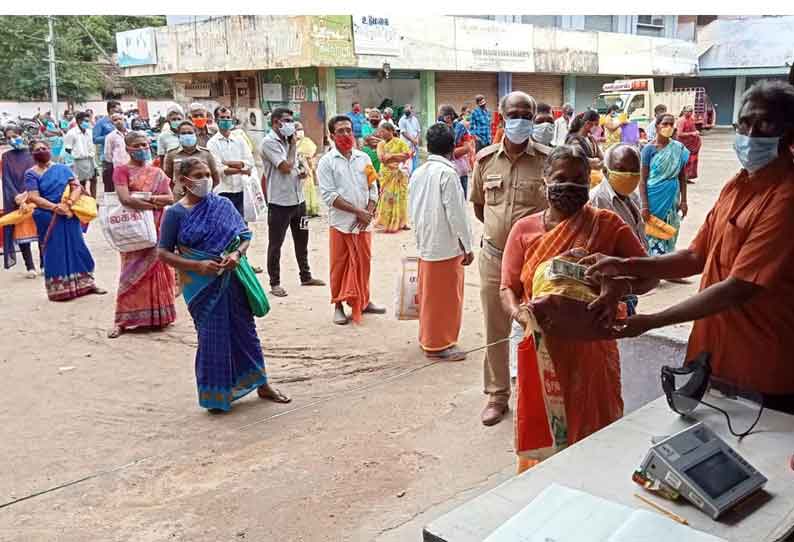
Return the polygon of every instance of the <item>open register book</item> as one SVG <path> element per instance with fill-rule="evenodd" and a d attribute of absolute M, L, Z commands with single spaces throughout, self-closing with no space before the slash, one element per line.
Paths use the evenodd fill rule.
<path fill-rule="evenodd" d="M 576 490 L 555 484 L 548 487 L 529 504 L 485 539 L 485 542 L 652 542 L 663 541 L 686 542 L 725 542 L 723 539 L 695 530 L 653 511 L 631 508 Z"/>

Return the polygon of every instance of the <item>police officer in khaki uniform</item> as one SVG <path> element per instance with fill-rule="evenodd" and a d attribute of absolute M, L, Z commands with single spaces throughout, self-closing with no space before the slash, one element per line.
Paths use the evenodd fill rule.
<path fill-rule="evenodd" d="M 500 111 L 505 121 L 505 135 L 503 141 L 484 148 L 477 155 L 472 177 L 471 201 L 477 218 L 485 225 L 479 260 L 482 305 L 488 345 L 510 335 L 511 328 L 510 315 L 505 312 L 500 301 L 501 258 L 506 240 L 513 224 L 521 218 L 545 210 L 547 206 L 542 174 L 544 160 L 549 149 L 534 142 L 531 137 L 536 106 L 535 100 L 524 92 L 516 91 L 507 95 L 502 101 Z M 511 388 L 509 368 L 509 342 L 502 342 L 487 349 L 484 361 L 484 392 L 490 397 L 481 417 L 482 423 L 488 426 L 497 424 L 507 412 Z"/>

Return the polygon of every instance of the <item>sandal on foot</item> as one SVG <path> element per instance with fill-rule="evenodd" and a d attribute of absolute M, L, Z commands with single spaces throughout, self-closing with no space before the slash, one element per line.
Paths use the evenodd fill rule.
<path fill-rule="evenodd" d="M 336 325 L 347 325 L 349 322 L 349 318 L 345 313 L 343 308 L 336 308 L 334 312 L 334 316 L 333 321 Z"/>
<path fill-rule="evenodd" d="M 425 356 L 429 359 L 454 362 L 458 361 L 462 361 L 466 359 L 466 353 L 455 347 L 450 347 L 444 350 L 433 352 L 425 352 Z"/>
<path fill-rule="evenodd" d="M 270 293 L 274 296 L 277 297 L 285 297 L 288 295 L 285 289 L 278 285 L 271 287 Z"/>

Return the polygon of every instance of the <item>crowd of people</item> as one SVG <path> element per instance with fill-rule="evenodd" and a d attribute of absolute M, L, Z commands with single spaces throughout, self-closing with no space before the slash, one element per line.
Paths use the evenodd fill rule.
<path fill-rule="evenodd" d="M 212 411 L 229 411 L 233 402 L 255 389 L 263 399 L 288 403 L 289 397 L 269 385 L 251 301 L 258 283 L 246 256 L 253 237 L 244 215 L 244 185 L 257 176 L 255 154 L 260 156 L 268 209 L 267 270 L 271 295 L 285 297 L 279 260 L 287 230 L 291 233 L 302 287 L 326 286 L 310 272 L 308 217 L 319 214 L 319 199 L 328 207 L 330 300 L 334 324 L 360 323 L 365 315 L 386 313 L 370 296 L 373 230 L 393 233 L 412 228 L 418 255 L 419 346 L 429 359 L 458 362 L 467 356 L 458 346 L 463 310 L 465 268 L 476 260 L 467 196 L 484 230 L 477 257 L 486 344 L 483 387 L 487 400 L 480 419 L 488 427 L 504 419 L 512 392 L 508 337 L 515 322 L 532 338 L 541 377 L 519 366 L 517 387 L 542 386 L 552 446 L 521 430 L 527 417 L 537 415 L 518 403 L 516 445 L 522 470 L 623 416 L 617 340 L 680 322 L 695 321 L 687 355 L 710 351 L 713 375 L 763 395 L 766 406 L 794 413 L 794 367 L 789 361 L 794 323 L 794 246 L 787 237 L 794 225 L 794 86 L 761 81 L 742 96 L 734 145 L 742 169 L 726 185 L 690 247 L 676 250 L 677 229 L 687 212 L 687 183 L 696 176 L 700 139 L 687 107 L 679 119 L 658 107 L 642 145 L 621 140 L 623 123 L 610 110 L 604 119 L 591 109 L 578 114 L 566 103 L 557 119 L 550 107 L 517 90 L 502 98 L 497 116 L 489 112 L 484 96 L 475 96 L 476 107 L 459 115 L 451 104 L 440 105 L 435 122 L 424 131 L 411 105 L 406 105 L 396 123 L 390 108 L 363 110 L 358 102 L 348 114 L 331 116 L 326 128 L 331 145 L 315 164 L 318 148 L 288 108 L 274 108 L 270 116 L 271 129 L 258 149 L 236 128 L 231 109 L 219 107 L 211 114 L 201 104 L 191 104 L 188 116 L 175 104 L 166 113 L 167 128 L 159 135 L 154 163 L 148 134 L 128 127 L 113 101 L 108 103 L 108 116 L 92 127 L 86 112 L 78 112 L 63 142 L 72 167 L 55 162 L 48 137 L 25 142 L 16 128 L 5 129 L 12 148 L 2 159 L 5 208 L 34 203 L 33 230 L 18 225 L 6 233 L 6 268 L 14 264 L 17 243 L 29 270 L 34 269 L 30 240 L 38 239 L 48 297 L 57 301 L 106 292 L 94 283 L 94 263 L 83 237 L 85 226 L 73 210 L 82 193 L 95 194 L 94 143 L 101 141 L 103 186 L 129 208 L 153 212 L 159 231 L 158 246 L 122 254 L 114 324 L 108 335 L 114 339 L 130 328 L 164 328 L 176 319 L 174 296 L 181 290 L 198 334 L 196 369 L 199 404 Z M 551 260 L 560 256 L 586 266 L 595 298 L 589 306 L 602 334 L 595 340 L 566 340 L 535 315 L 533 302 Z M 637 299 L 663 280 L 703 275 L 698 294 L 657 314 L 640 314 Z M 428 156 L 419 158 L 425 140 Z"/>

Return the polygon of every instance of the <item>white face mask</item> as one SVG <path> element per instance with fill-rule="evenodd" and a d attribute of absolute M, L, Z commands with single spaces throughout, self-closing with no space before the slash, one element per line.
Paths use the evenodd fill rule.
<path fill-rule="evenodd" d="M 279 131 L 284 137 L 288 137 L 292 136 L 295 132 L 295 124 L 292 122 L 285 122 L 281 127 Z"/>
<path fill-rule="evenodd" d="M 295 133 L 297 138 L 300 139 L 304 138 L 305 134 L 304 130 L 297 130 Z"/>
<path fill-rule="evenodd" d="M 551 123 L 543 123 L 539 124 L 535 124 L 533 130 L 533 136 L 532 136 L 535 141 L 544 145 L 549 145 L 553 139 L 554 131 L 554 125 Z"/>
<path fill-rule="evenodd" d="M 527 141 L 533 132 L 533 123 L 531 120 L 523 118 L 516 119 L 505 119 L 505 136 L 512 142 L 516 144 L 521 144 Z"/>
<path fill-rule="evenodd" d="M 193 184 L 190 186 L 186 185 L 185 188 L 196 197 L 203 198 L 208 195 L 212 188 L 212 179 L 209 177 L 194 178 L 188 177 L 184 177 L 187 179 Z"/>

